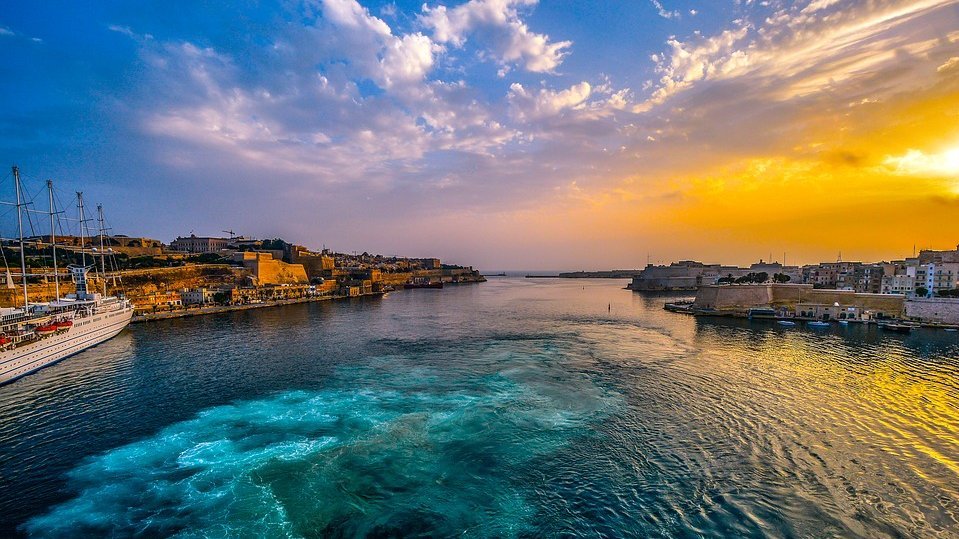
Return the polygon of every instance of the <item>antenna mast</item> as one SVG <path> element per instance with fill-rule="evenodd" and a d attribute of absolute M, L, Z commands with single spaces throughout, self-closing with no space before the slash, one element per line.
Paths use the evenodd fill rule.
<path fill-rule="evenodd" d="M 17 203 L 18 230 L 20 251 L 24 305 L 25 313 L 28 308 L 28 292 L 27 277 L 23 236 L 22 213 L 22 206 L 25 205 L 21 200 L 21 188 L 19 170 L 17 166 L 13 166 L 12 169 L 15 184 Z"/>

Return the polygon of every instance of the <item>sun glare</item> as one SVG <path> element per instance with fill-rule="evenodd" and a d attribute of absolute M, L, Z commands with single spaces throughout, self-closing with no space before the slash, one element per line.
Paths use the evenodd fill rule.
<path fill-rule="evenodd" d="M 896 173 L 912 175 L 951 176 L 959 176 L 959 147 L 954 147 L 935 154 L 927 154 L 919 150 L 910 149 L 903 156 L 889 156 L 884 161 L 885 165 L 893 168 Z"/>

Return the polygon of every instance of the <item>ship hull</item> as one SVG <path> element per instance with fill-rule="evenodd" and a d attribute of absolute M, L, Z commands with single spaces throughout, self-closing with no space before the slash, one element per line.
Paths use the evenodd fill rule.
<path fill-rule="evenodd" d="M 73 326 L 67 331 L 41 339 L 36 342 L 12 349 L 0 351 L 0 385 L 6 384 L 99 344 L 117 335 L 129 324 L 133 314 L 132 307 L 120 309 L 95 314 L 91 316 L 77 319 Z"/>

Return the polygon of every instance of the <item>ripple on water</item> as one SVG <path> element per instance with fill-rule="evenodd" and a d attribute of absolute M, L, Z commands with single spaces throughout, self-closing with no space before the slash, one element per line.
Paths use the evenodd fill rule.
<path fill-rule="evenodd" d="M 24 530 L 36 536 L 114 535 L 267 536 L 339 535 L 360 536 L 364 534 L 510 536 L 533 531 L 536 508 L 524 497 L 536 486 L 517 482 L 528 460 L 552 453 L 583 432 L 611 403 L 610 398 L 584 377 L 536 372 L 503 358 L 503 367 L 462 389 L 446 374 L 411 367 L 406 375 L 378 376 L 385 362 L 403 362 L 401 357 L 375 359 L 365 366 L 343 369 L 342 378 L 351 385 L 377 380 L 377 387 L 363 390 L 337 389 L 283 392 L 262 400 L 239 402 L 202 411 L 195 418 L 166 427 L 150 437 L 91 458 L 69 473 L 69 484 L 76 497 L 25 523 Z"/>

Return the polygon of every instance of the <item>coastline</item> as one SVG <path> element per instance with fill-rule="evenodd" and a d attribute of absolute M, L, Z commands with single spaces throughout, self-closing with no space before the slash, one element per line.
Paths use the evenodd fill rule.
<path fill-rule="evenodd" d="M 361 297 L 385 296 L 386 292 L 377 292 L 370 294 L 363 294 L 356 296 L 320 296 L 280 300 L 266 302 L 254 304 L 234 305 L 220 305 L 203 307 L 191 309 L 184 309 L 136 315 L 131 319 L 131 324 L 147 323 L 154 321 L 200 316 L 253 309 L 275 307 L 294 304 L 347 299 Z"/>

